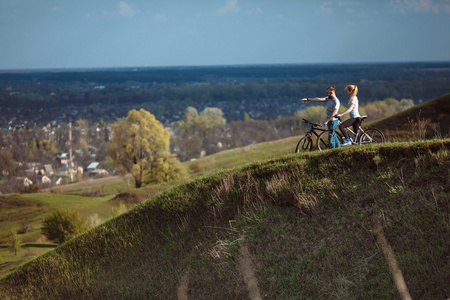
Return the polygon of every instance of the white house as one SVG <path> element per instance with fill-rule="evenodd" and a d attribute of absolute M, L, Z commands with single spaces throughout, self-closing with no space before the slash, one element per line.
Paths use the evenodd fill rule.
<path fill-rule="evenodd" d="M 16 177 L 15 180 L 16 181 L 21 183 L 24 187 L 28 187 L 34 183 L 29 179 L 26 177 Z"/>

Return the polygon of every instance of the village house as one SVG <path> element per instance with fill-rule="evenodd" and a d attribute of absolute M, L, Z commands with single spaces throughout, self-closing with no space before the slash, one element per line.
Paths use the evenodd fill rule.
<path fill-rule="evenodd" d="M 19 183 L 24 187 L 28 187 L 34 183 L 29 179 L 26 177 L 16 177 L 14 180 Z"/>

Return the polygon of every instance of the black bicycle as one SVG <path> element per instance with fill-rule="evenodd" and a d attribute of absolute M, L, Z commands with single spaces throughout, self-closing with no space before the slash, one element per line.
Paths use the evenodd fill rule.
<path fill-rule="evenodd" d="M 384 135 L 380 130 L 373 128 L 366 129 L 364 130 L 361 126 L 362 122 L 366 122 L 367 116 L 356 117 L 359 121 L 357 127 L 357 132 L 355 133 L 350 127 L 346 128 L 350 140 L 353 145 L 360 145 L 374 143 L 384 143 L 385 139 Z M 338 118 L 339 121 L 338 126 L 341 122 L 341 118 Z"/>
<path fill-rule="evenodd" d="M 306 132 L 305 136 L 301 138 L 297 145 L 295 152 L 298 153 L 300 152 L 311 151 L 313 146 L 313 135 L 317 136 L 317 147 L 319 151 L 326 149 L 331 148 L 331 144 L 329 141 L 329 137 L 333 134 L 335 134 L 341 145 L 343 143 L 342 137 L 340 133 L 327 129 L 322 129 L 320 124 L 313 123 L 303 118 L 303 122 L 309 125 L 310 129 Z"/>

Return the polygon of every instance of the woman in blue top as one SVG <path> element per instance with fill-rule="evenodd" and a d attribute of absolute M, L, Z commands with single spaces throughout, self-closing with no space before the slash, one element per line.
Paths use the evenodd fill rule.
<path fill-rule="evenodd" d="M 358 87 L 355 85 L 348 85 L 346 88 L 347 93 L 350 97 L 349 103 L 349 108 L 344 112 L 335 116 L 340 117 L 348 113 L 350 114 L 350 118 L 339 125 L 339 128 L 345 138 L 345 140 L 342 146 L 350 145 L 351 144 L 346 128 L 350 126 L 353 126 L 354 131 L 356 135 L 359 126 L 360 118 L 359 120 L 360 115 L 358 109 L 359 105 L 357 95 L 358 91 Z"/>

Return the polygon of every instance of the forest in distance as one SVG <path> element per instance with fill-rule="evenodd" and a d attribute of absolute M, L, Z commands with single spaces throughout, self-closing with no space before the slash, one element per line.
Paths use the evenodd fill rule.
<path fill-rule="evenodd" d="M 415 104 L 435 98 L 448 92 L 450 76 L 450 62 L 427 63 L 353 64 L 281 65 L 218 66 L 204 67 L 130 68 L 111 69 L 53 70 L 0 72 L 0 124 L 3 128 L 14 119 L 15 126 L 25 121 L 31 124 L 45 123 L 64 116 L 68 119 L 76 120 L 81 117 L 74 115 L 75 110 L 83 114 L 83 118 L 93 122 L 103 121 L 107 122 L 126 115 L 129 109 L 143 107 L 155 115 L 157 119 L 164 123 L 171 122 L 181 119 L 185 109 L 192 106 L 201 111 L 206 107 L 219 107 L 227 120 L 243 120 L 247 113 L 252 119 L 269 120 L 283 116 L 292 115 L 306 107 L 298 100 L 303 97 L 325 96 L 325 87 L 332 85 L 337 86 L 337 96 L 345 101 L 347 96 L 342 89 L 348 84 L 355 84 L 360 87 L 358 96 L 362 104 L 388 98 L 413 100 Z M 99 107 L 101 114 L 95 113 L 95 106 Z M 32 115 L 37 111 L 43 119 Z"/>

